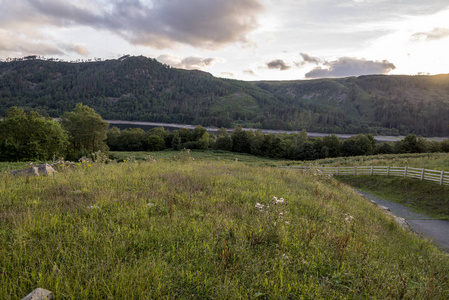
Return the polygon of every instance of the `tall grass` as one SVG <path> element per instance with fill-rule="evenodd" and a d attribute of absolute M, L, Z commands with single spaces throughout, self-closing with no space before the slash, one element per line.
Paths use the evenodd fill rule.
<path fill-rule="evenodd" d="M 389 217 L 353 192 L 350 188 L 333 179 L 267 167 L 224 162 L 192 160 L 187 156 L 180 159 L 134 163 L 80 165 L 76 169 L 62 171 L 50 177 L 25 178 L 0 175 L 0 295 L 6 299 L 21 298 L 38 286 L 53 291 L 57 299 L 96 299 L 103 298 L 126 299 L 199 299 L 203 298 L 226 299 L 247 298 L 254 299 L 333 299 L 337 298 L 358 299 L 445 299 L 449 292 L 449 257 L 429 243 L 403 230 Z M 285 198 L 285 204 L 272 204 L 273 196 Z"/>

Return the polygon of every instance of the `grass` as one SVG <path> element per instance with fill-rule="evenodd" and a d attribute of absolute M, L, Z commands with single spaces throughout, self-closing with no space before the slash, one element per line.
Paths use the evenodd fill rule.
<path fill-rule="evenodd" d="M 337 180 L 325 177 L 245 163 L 190 159 L 189 155 L 181 155 L 175 160 L 161 160 L 133 163 L 82 165 L 76 168 L 62 171 L 50 177 L 26 178 L 0 174 L 0 295 L 6 299 L 20 299 L 37 287 L 48 289 L 59 299 L 98 299 L 103 298 L 126 299 L 290 299 L 445 299 L 449 292 L 449 257 L 428 242 L 402 229 L 387 215 Z M 287 205 L 272 205 L 272 196 L 283 197 Z M 262 211 L 255 207 L 257 203 L 264 205 Z"/>
<path fill-rule="evenodd" d="M 426 214 L 436 219 L 449 220 L 449 186 L 443 186 L 430 182 L 407 178 L 408 179 L 394 177 L 366 176 L 337 176 L 339 180 L 355 188 L 368 192 L 381 198 L 399 203 L 413 209 L 414 211 Z"/>
<path fill-rule="evenodd" d="M 402 204 L 418 212 L 423 213 L 438 219 L 449 220 L 449 186 L 441 186 L 433 182 L 399 178 L 395 177 L 372 176 L 337 176 L 339 180 L 356 188 L 372 194 L 384 199 Z M 334 158 L 314 161 L 310 164 L 317 166 L 367 166 L 371 165 L 378 166 L 405 166 L 438 170 L 449 172 L 449 154 L 444 153 L 427 154 L 406 154 L 386 155 Z"/>
<path fill-rule="evenodd" d="M 423 168 L 435 170 L 449 171 L 449 153 L 423 153 L 419 154 L 396 154 L 380 155 L 366 156 L 346 157 L 330 158 L 318 160 L 310 162 L 301 162 L 300 165 L 306 165 L 311 164 L 315 166 L 393 166 L 406 166 L 418 168 Z M 297 162 L 287 162 L 286 165 L 297 165 Z"/>
<path fill-rule="evenodd" d="M 190 156 L 196 160 L 201 161 L 212 161 L 224 163 L 242 163 L 246 165 L 263 166 L 271 166 L 273 167 L 280 164 L 287 164 L 288 161 L 257 156 L 249 154 L 230 152 L 231 151 L 213 150 L 190 150 Z M 166 151 L 144 152 L 116 152 L 112 151 L 111 154 L 113 158 L 119 160 L 128 159 L 141 161 L 150 155 L 157 160 L 172 160 L 180 155 L 181 151 L 174 151 L 168 150 Z"/>

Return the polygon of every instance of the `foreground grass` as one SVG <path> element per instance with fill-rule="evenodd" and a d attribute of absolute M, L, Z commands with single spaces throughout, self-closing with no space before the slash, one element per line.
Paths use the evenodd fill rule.
<path fill-rule="evenodd" d="M 6 299 L 21 298 L 38 286 L 53 291 L 57 298 L 84 299 L 112 298 L 117 299 L 179 298 L 194 299 L 234 299 L 238 298 L 281 299 L 291 298 L 320 299 L 346 298 L 351 299 L 445 299 L 449 293 L 449 257 L 429 243 L 401 229 L 384 213 L 336 180 L 292 171 L 234 163 L 203 161 L 163 161 L 83 166 L 76 169 L 58 173 L 52 177 L 25 178 L 0 175 L 0 295 Z M 272 205 L 272 196 L 283 197 L 287 204 Z M 261 211 L 255 207 L 256 202 L 266 206 Z"/>

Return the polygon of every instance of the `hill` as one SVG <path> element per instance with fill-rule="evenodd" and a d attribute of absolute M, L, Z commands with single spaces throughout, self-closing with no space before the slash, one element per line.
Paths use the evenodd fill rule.
<path fill-rule="evenodd" d="M 384 135 L 406 134 L 413 133 L 428 136 L 449 136 L 449 75 L 427 76 L 390 76 L 378 75 L 331 79 L 273 82 L 247 82 L 213 77 L 210 73 L 176 69 L 160 63 L 153 59 L 142 57 L 125 57 L 121 59 L 80 63 L 73 63 L 32 59 L 24 59 L 0 63 L 0 115 L 9 107 L 16 106 L 37 110 L 56 118 L 80 102 L 94 108 L 104 119 L 112 119 L 194 124 L 222 127 L 241 125 L 256 128 L 315 131 L 337 133 L 370 133 Z"/>
<path fill-rule="evenodd" d="M 183 156 L 176 160 L 161 160 L 136 163 L 107 164 L 81 163 L 73 169 L 62 169 L 52 177 L 25 178 L 0 175 L 0 264 L 0 293 L 7 299 L 19 299 L 37 287 L 48 289 L 58 298 L 95 299 L 154 299 L 169 298 L 204 299 L 208 298 L 231 299 L 254 299 L 445 299 L 449 291 L 449 263 L 448 256 L 423 239 L 401 228 L 381 210 L 362 198 L 345 185 L 329 178 L 268 167 L 250 166 L 234 161 L 199 161 Z M 272 196 L 282 197 L 284 202 L 273 203 Z"/>

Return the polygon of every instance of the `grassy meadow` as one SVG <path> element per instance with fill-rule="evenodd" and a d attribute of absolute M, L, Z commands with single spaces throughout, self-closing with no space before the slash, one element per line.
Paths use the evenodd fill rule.
<path fill-rule="evenodd" d="M 53 176 L 32 178 L 14 177 L 6 173 L 0 175 L 0 293 L 4 299 L 19 299 L 38 287 L 52 291 L 57 299 L 334 299 L 445 299 L 449 293 L 449 256 L 428 242 L 402 229 L 386 214 L 335 179 L 266 166 L 262 163 L 246 163 L 233 159 L 193 159 L 188 155 L 178 153 L 178 158 L 106 164 L 82 163 L 74 169 L 61 170 Z M 273 204 L 273 197 L 284 198 L 284 203 Z"/>

